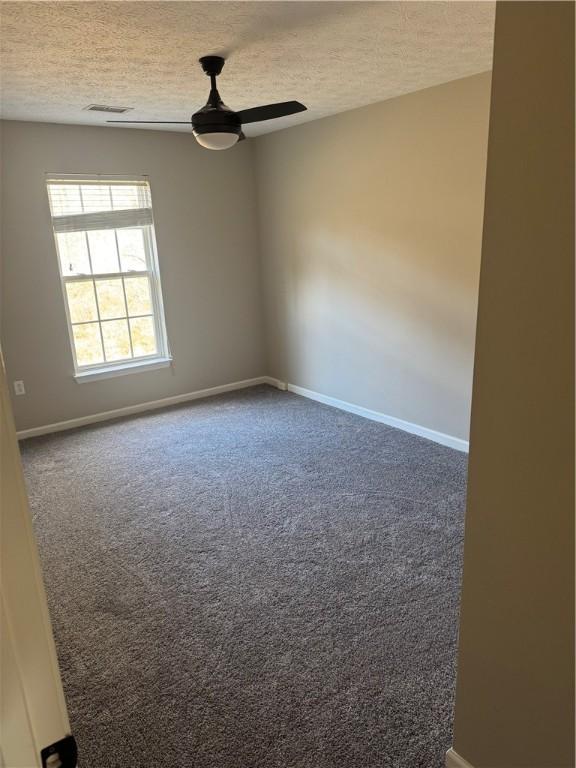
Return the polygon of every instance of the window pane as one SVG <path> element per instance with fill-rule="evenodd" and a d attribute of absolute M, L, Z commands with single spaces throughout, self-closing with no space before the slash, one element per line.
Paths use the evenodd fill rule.
<path fill-rule="evenodd" d="M 109 185 L 102 184 L 98 184 L 81 185 L 81 192 L 84 212 L 88 213 L 112 210 L 112 204 L 110 194 L 110 189 Z"/>
<path fill-rule="evenodd" d="M 133 352 L 135 357 L 155 354 L 157 351 L 153 318 L 151 317 L 130 318 L 130 329 L 132 338 Z"/>
<path fill-rule="evenodd" d="M 96 280 L 96 289 L 100 314 L 101 319 L 121 318 L 126 316 L 126 310 L 121 277 L 117 279 L 103 280 Z"/>
<path fill-rule="evenodd" d="M 79 214 L 83 212 L 79 186 L 74 184 L 48 184 L 48 189 L 52 214 L 54 216 Z"/>
<path fill-rule="evenodd" d="M 90 274 L 90 266 L 85 234 L 84 232 L 57 233 L 58 250 L 61 267 L 61 272 L 64 276 L 69 275 Z"/>
<path fill-rule="evenodd" d="M 105 353 L 107 361 L 112 361 L 129 358 L 131 357 L 130 341 L 127 321 L 124 319 L 103 322 L 101 326 L 104 343 Z"/>
<path fill-rule="evenodd" d="M 125 284 L 128 313 L 130 316 L 137 315 L 143 315 L 153 313 L 150 292 L 149 279 L 146 275 L 142 277 L 133 277 L 125 278 Z"/>
<path fill-rule="evenodd" d="M 121 271 L 142 271 L 147 269 L 142 229 L 138 228 L 117 229 L 118 245 L 120 254 L 121 266 Z"/>
<path fill-rule="evenodd" d="M 96 230 L 87 232 L 88 236 L 93 273 L 105 273 L 118 272 L 119 268 L 115 236 L 114 230 Z"/>
<path fill-rule="evenodd" d="M 137 186 L 117 185 L 111 185 L 111 190 L 114 210 L 136 209 L 141 207 L 145 207 L 147 203 L 140 200 Z"/>
<path fill-rule="evenodd" d="M 97 309 L 92 280 L 83 281 L 78 281 L 66 282 L 66 289 L 71 323 L 94 321 L 98 319 Z"/>
<path fill-rule="evenodd" d="M 75 347 L 77 362 L 79 366 L 98 364 L 103 362 L 103 357 L 101 340 L 98 323 L 90 323 L 86 324 L 73 326 L 74 343 Z"/>

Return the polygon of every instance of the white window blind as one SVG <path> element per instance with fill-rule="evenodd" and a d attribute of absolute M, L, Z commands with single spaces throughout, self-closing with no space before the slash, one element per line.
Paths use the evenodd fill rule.
<path fill-rule="evenodd" d="M 136 362 L 153 362 L 167 358 L 168 353 L 153 221 L 150 187 L 146 178 L 119 179 L 102 177 L 51 176 L 46 181 L 75 367 L 78 373 L 125 367 Z"/>
<path fill-rule="evenodd" d="M 54 232 L 71 232 L 145 226 L 153 223 L 150 191 L 147 182 L 141 181 L 124 182 L 120 181 L 94 182 L 86 182 L 55 180 L 49 182 L 49 192 Z"/>

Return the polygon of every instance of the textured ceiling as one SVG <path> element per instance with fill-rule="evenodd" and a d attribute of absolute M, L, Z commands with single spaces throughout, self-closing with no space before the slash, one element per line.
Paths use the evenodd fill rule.
<path fill-rule="evenodd" d="M 235 110 L 272 102 L 296 99 L 308 105 L 307 113 L 249 126 L 246 135 L 254 135 L 311 120 L 491 69 L 495 4 L 484 2 L 181 2 L 1 2 L 0 52 L 2 116 L 6 119 L 101 125 L 108 116 L 81 110 L 91 103 L 135 107 L 125 118 L 185 120 L 206 101 L 209 83 L 196 61 L 202 55 L 220 53 L 228 59 L 218 85 L 223 100 Z"/>

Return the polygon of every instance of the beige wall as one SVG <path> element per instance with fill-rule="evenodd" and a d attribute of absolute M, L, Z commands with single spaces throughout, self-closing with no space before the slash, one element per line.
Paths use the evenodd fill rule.
<path fill-rule="evenodd" d="M 472 412 L 471 445 L 454 743 L 456 751 L 476 768 L 572 768 L 574 764 L 574 481 L 574 7 L 573 3 L 499 2 L 497 13 L 477 339 Z"/>
<path fill-rule="evenodd" d="M 23 429 L 153 400 L 264 374 L 261 307 L 255 217 L 255 192 L 250 141 L 226 153 L 205 152 L 190 135 L 116 128 L 98 128 L 5 121 L 2 130 L 2 253 L 3 257 L 2 338 L 9 379 L 24 379 L 27 395 L 12 398 L 17 428 Z M 150 176 L 168 335 L 175 367 L 79 384 L 72 377 L 73 367 L 50 221 L 44 175 L 46 171 L 143 174 Z"/>
<path fill-rule="evenodd" d="M 468 434 L 483 207 L 489 102 L 490 74 L 485 73 L 258 138 L 256 143 L 261 245 L 267 300 L 269 373 L 285 381 L 466 440 Z"/>

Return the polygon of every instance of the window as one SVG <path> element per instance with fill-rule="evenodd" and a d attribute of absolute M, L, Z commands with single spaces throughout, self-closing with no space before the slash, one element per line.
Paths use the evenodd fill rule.
<path fill-rule="evenodd" d="M 146 179 L 119 180 L 107 178 L 57 176 L 48 178 L 47 186 L 72 349 L 77 377 L 82 378 L 169 363 L 153 223 L 150 188 Z"/>

